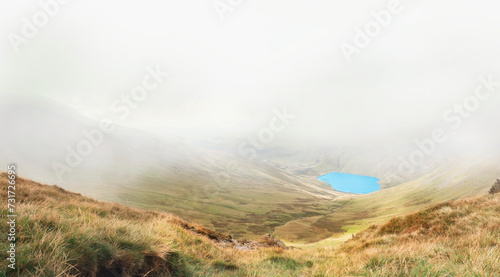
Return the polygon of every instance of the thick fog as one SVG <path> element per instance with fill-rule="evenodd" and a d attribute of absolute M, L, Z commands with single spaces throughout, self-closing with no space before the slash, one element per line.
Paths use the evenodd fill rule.
<path fill-rule="evenodd" d="M 111 121 L 116 124 L 142 130 L 158 136 L 203 140 L 218 139 L 239 139 L 254 136 L 268 144 L 353 146 L 372 145 L 417 145 L 415 141 L 433 140 L 435 144 L 462 150 L 498 151 L 500 104 L 500 2 L 493 0 L 467 1 L 411 1 L 407 0 L 313 1 L 212 0 L 202 1 L 115 1 L 42 0 L 38 1 L 4 1 L 0 13 L 0 92 L 6 104 L 11 93 L 35 100 L 25 102 L 24 116 L 28 117 L 32 106 L 34 114 L 42 104 L 35 99 L 46 98 L 67 106 L 85 118 Z M 14 129 L 33 128 L 21 120 L 16 124 L 5 124 L 9 115 L 4 107 L 2 132 Z M 17 148 L 4 153 L 16 154 Z M 56 127 L 47 123 L 45 130 Z"/>

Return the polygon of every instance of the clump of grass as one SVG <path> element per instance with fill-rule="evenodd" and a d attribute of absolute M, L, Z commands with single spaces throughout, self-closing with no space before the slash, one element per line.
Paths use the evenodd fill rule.
<path fill-rule="evenodd" d="M 224 270 L 234 271 L 234 270 L 238 269 L 238 266 L 228 261 L 225 261 L 217 260 L 212 263 L 212 266 L 219 269 Z"/>
<path fill-rule="evenodd" d="M 493 194 L 500 193 L 500 179 L 497 179 L 495 184 L 490 188 L 489 193 L 489 194 Z"/>
<path fill-rule="evenodd" d="M 303 265 L 295 260 L 291 258 L 287 257 L 277 256 L 272 256 L 268 258 L 266 260 L 275 265 L 281 266 L 287 269 L 295 270 L 301 268 Z"/>

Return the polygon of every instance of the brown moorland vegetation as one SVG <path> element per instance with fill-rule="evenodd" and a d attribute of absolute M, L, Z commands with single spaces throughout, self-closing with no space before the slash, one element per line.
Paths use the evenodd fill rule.
<path fill-rule="evenodd" d="M 16 270 L 12 272 L 4 270 L 7 266 L 6 255 L 8 243 L 1 244 L 1 275 L 24 276 L 500 276 L 500 195 L 496 194 L 441 203 L 406 216 L 395 218 L 379 226 L 373 226 L 359 233 L 352 239 L 339 246 L 319 244 L 303 249 L 287 250 L 277 238 L 263 236 L 259 241 L 253 242 L 256 248 L 240 247 L 249 242 L 235 241 L 227 236 L 169 214 L 126 207 L 117 204 L 96 201 L 54 186 L 42 185 L 32 181 L 19 178 L 16 187 L 17 213 Z M 1 174 L 0 181 L 2 186 L 7 187 L 7 175 Z M 9 228 L 7 224 L 2 224 L 0 229 L 5 235 Z M 2 214 L 7 215 L 6 205 L 1 205 Z M 266 244 L 273 247 L 262 247 Z"/>
<path fill-rule="evenodd" d="M 500 179 L 497 179 L 496 183 L 490 188 L 489 193 L 491 194 L 500 193 Z"/>

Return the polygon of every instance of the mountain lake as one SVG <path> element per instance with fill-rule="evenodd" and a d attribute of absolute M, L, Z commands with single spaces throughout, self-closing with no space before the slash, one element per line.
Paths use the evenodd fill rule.
<path fill-rule="evenodd" d="M 331 186 L 337 191 L 353 193 L 361 194 L 365 194 L 380 190 L 380 184 L 377 183 L 380 179 L 373 177 L 344 173 L 332 172 L 318 177 L 319 180 L 327 182 Z"/>

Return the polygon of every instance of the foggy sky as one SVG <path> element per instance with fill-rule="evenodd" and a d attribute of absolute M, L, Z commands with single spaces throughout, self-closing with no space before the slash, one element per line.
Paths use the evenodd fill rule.
<path fill-rule="evenodd" d="M 26 43 L 19 46 L 19 53 L 15 52 L 9 40 L 9 33 L 21 34 L 24 16 L 29 19 L 41 8 L 38 1 L 4 1 L 0 14 L 0 93 L 22 93 L 43 95 L 63 103 L 92 118 L 99 119 L 110 115 L 110 105 L 123 94 L 129 94 L 132 88 L 141 83 L 147 67 L 159 67 L 170 74 L 121 124 L 158 133 L 226 135 L 241 132 L 256 132 L 267 125 L 275 110 L 285 107 L 296 116 L 283 135 L 298 136 L 323 142 L 336 141 L 368 140 L 372 138 L 425 138 L 436 126 L 450 130 L 458 119 L 443 119 L 445 113 L 474 93 L 481 75 L 500 82 L 500 33 L 499 2 L 494 0 L 468 1 L 399 1 L 401 12 L 392 16 L 390 23 L 348 62 L 339 46 L 344 42 L 353 45 L 356 28 L 362 28 L 374 18 L 370 13 L 387 9 L 388 1 L 283 1 L 243 0 L 221 20 L 213 6 L 213 1 L 87 1 L 70 0 Z M 476 146 L 486 140 L 493 146 L 498 134 L 500 87 L 488 99 L 479 101 L 478 108 L 468 115 L 454 133 L 456 142 Z"/>

